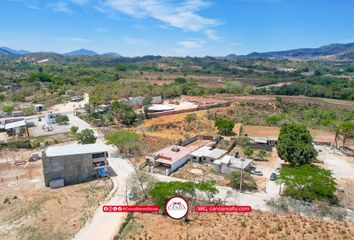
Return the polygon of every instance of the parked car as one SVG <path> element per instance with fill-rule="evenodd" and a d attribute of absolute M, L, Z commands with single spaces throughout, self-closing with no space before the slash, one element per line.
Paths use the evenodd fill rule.
<path fill-rule="evenodd" d="M 270 176 L 270 180 L 273 181 L 274 181 L 278 178 L 277 177 L 276 173 L 272 173 Z"/>
<path fill-rule="evenodd" d="M 248 168 L 249 172 L 250 172 L 257 169 L 255 168 L 257 167 L 251 166 Z"/>
<path fill-rule="evenodd" d="M 263 176 L 263 173 L 259 170 L 251 170 L 250 173 L 254 175 Z"/>
<path fill-rule="evenodd" d="M 129 202 L 130 201 L 134 201 L 136 198 L 134 193 L 130 192 L 128 195 Z"/>

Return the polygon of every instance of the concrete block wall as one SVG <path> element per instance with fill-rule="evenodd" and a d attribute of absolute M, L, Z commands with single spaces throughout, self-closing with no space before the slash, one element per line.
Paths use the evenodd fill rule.
<path fill-rule="evenodd" d="M 51 180 L 59 178 L 64 178 L 64 184 L 66 185 L 79 183 L 90 180 L 95 179 L 97 171 L 94 169 L 93 164 L 92 154 L 81 154 L 77 155 L 71 155 L 63 156 L 49 157 L 43 156 L 43 169 L 45 184 L 48 187 Z"/>

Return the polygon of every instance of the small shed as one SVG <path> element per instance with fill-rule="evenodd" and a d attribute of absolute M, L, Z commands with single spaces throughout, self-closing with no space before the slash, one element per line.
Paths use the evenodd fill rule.
<path fill-rule="evenodd" d="M 42 104 L 33 104 L 34 110 L 36 112 L 43 112 L 45 109 L 44 105 Z"/>

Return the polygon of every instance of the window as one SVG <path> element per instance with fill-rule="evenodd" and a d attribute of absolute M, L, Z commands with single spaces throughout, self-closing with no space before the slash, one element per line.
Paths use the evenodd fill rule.
<path fill-rule="evenodd" d="M 104 152 L 100 153 L 98 153 L 92 154 L 92 157 L 93 159 L 105 157 L 106 155 L 106 153 Z"/>

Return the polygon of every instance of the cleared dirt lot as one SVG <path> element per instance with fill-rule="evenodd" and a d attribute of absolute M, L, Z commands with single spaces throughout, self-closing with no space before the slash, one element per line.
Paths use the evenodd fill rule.
<path fill-rule="evenodd" d="M 214 126 L 214 122 L 207 120 L 205 116 L 205 111 L 199 111 L 194 113 L 197 115 L 197 120 L 191 123 L 189 123 L 185 120 L 186 116 L 191 113 L 184 113 L 172 115 L 163 116 L 145 120 L 142 125 L 138 126 L 137 129 L 138 132 L 143 133 L 150 136 L 177 141 L 183 139 L 187 137 L 191 137 L 197 135 L 212 135 L 217 133 L 217 132 Z"/>
<path fill-rule="evenodd" d="M 3 153 L 0 157 L 0 239 L 5 239 L 10 240 L 15 239 L 28 240 L 55 239 L 71 239 L 80 229 L 94 212 L 99 204 L 105 197 L 113 186 L 109 179 L 95 181 L 69 186 L 59 189 L 51 189 L 44 187 L 42 171 L 42 161 L 28 163 L 25 165 L 15 166 L 13 162 L 14 156 L 16 160 L 26 159 L 29 157 L 30 151 L 23 150 L 15 153 L 11 152 Z"/>
<path fill-rule="evenodd" d="M 254 211 L 250 213 L 226 213 L 228 214 L 215 213 L 189 214 L 190 221 L 186 222 L 173 220 L 168 217 L 155 214 L 135 214 L 132 222 L 128 226 L 131 232 L 125 232 L 125 239 L 159 239 L 163 240 L 174 239 L 248 239 L 330 239 L 351 239 L 354 234 L 354 222 L 349 222 L 327 221 L 293 215 L 280 215 L 275 213 Z"/>

